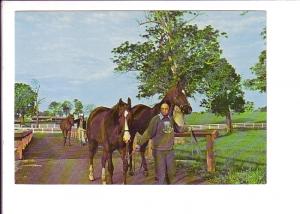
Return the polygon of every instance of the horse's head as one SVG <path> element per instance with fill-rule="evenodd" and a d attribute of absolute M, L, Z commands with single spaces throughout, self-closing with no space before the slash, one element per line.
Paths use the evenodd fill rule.
<path fill-rule="evenodd" d="M 168 100 L 171 104 L 172 105 L 172 109 L 171 110 L 175 107 L 173 106 L 178 106 L 183 113 L 185 114 L 189 114 L 192 112 L 192 108 L 190 104 L 187 99 L 185 91 L 181 83 L 178 83 L 178 84 L 170 89 L 167 93 L 164 99 L 164 100 Z"/>
<path fill-rule="evenodd" d="M 73 114 L 69 114 L 68 119 L 68 121 L 73 127 L 74 123 L 74 115 Z"/>
<path fill-rule="evenodd" d="M 117 103 L 118 118 L 120 127 L 123 133 L 123 140 L 126 142 L 128 142 L 130 138 L 129 129 L 130 126 L 132 121 L 131 106 L 131 100 L 129 97 L 127 103 L 123 102 L 122 99 L 120 99 L 118 105 Z"/>

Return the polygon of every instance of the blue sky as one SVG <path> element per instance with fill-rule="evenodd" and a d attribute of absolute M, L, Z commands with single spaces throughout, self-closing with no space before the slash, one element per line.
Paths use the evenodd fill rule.
<path fill-rule="evenodd" d="M 37 79 L 41 86 L 40 95 L 47 98 L 41 105 L 41 110 L 45 110 L 51 101 L 58 101 L 78 99 L 85 104 L 92 104 L 104 106 L 112 106 L 121 98 L 131 97 L 134 105 L 140 103 L 151 105 L 158 101 L 156 97 L 138 100 L 136 97 L 137 93 L 137 81 L 134 73 L 118 74 L 113 72 L 114 65 L 111 60 L 112 56 L 111 50 L 125 41 L 135 42 L 140 39 L 139 35 L 143 32 L 144 28 L 138 25 L 138 21 L 143 20 L 145 11 L 80 11 L 58 12 L 16 12 L 15 26 L 16 30 L 16 65 L 16 82 L 24 82 L 30 84 L 32 79 Z M 202 27 L 210 24 L 221 31 L 227 32 L 228 38 L 221 39 L 221 46 L 227 59 L 241 75 L 243 79 L 253 77 L 249 68 L 257 62 L 260 52 L 267 47 L 259 34 L 266 25 L 266 11 L 251 11 L 244 16 L 240 15 L 241 11 L 203 11 L 202 15 L 198 17 L 193 22 Z M 255 92 L 246 91 L 246 100 L 255 102 L 257 107 L 266 105 L 266 95 Z M 199 104 L 200 99 L 197 95 L 195 100 L 190 99 L 194 111 L 200 111 Z"/>

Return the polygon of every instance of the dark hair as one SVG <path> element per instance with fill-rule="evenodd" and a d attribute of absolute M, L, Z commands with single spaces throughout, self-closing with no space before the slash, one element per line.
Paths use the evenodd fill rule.
<path fill-rule="evenodd" d="M 171 103 L 169 101 L 165 100 L 163 102 L 162 100 L 160 107 L 162 104 L 166 104 L 170 107 L 171 107 Z"/>

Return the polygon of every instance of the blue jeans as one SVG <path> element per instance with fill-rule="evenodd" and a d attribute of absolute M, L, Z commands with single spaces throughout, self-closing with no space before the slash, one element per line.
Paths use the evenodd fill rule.
<path fill-rule="evenodd" d="M 153 150 L 154 163 L 155 169 L 155 173 L 158 180 L 158 184 L 163 184 L 167 183 L 171 184 L 174 183 L 175 179 L 176 172 L 175 155 L 174 151 L 172 150 L 167 151 Z M 166 180 L 166 175 L 169 178 L 167 179 Z"/>

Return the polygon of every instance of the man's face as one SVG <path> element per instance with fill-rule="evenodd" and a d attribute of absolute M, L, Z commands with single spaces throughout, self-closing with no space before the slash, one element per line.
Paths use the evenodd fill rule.
<path fill-rule="evenodd" d="M 161 105 L 161 112 L 163 116 L 168 116 L 169 112 L 169 108 L 168 104 L 164 103 Z"/>

